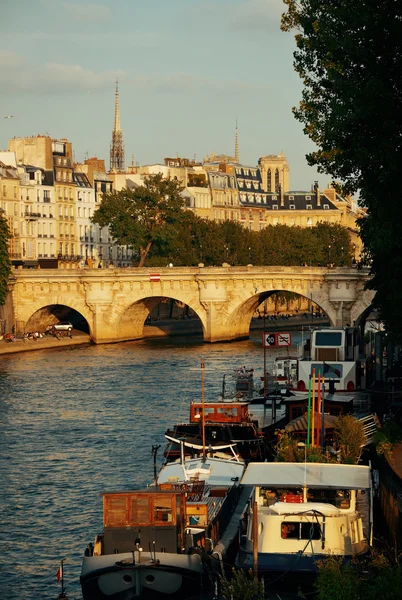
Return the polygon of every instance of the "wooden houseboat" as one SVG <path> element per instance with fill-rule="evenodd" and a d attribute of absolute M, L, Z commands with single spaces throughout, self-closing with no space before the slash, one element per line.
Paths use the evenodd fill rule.
<path fill-rule="evenodd" d="M 145 489 L 134 491 L 120 491 L 103 494 L 103 533 L 97 536 L 94 544 L 87 547 L 83 561 L 80 581 L 84 600 L 127 600 L 133 598 L 178 600 L 195 596 L 216 586 L 223 567 L 223 560 L 237 538 L 237 531 L 239 517 L 245 507 L 250 490 L 244 490 L 239 484 L 246 465 L 240 461 L 204 457 L 167 464 L 162 468 L 155 485 Z"/>

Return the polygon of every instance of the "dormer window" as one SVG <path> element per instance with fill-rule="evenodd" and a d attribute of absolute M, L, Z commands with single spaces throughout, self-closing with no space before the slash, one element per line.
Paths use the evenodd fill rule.
<path fill-rule="evenodd" d="M 312 205 L 311 204 L 307 204 L 306 207 L 306 209 L 310 209 L 311 210 L 312 209 Z"/>
<path fill-rule="evenodd" d="M 305 198 L 306 201 L 311 201 L 311 196 L 310 195 L 306 195 Z"/>
<path fill-rule="evenodd" d="M 272 195 L 272 200 L 275 201 L 279 200 L 278 199 L 278 198 L 275 194 L 273 197 Z"/>
<path fill-rule="evenodd" d="M 289 209 L 295 210 L 295 205 L 294 204 L 290 204 L 289 207 Z"/>
<path fill-rule="evenodd" d="M 278 205 L 277 204 L 273 204 L 272 207 L 273 210 L 278 210 Z"/>
<path fill-rule="evenodd" d="M 323 207 L 323 208 L 328 210 L 330 208 L 328 204 L 324 204 Z"/>
<path fill-rule="evenodd" d="M 289 200 L 293 200 L 292 201 L 294 200 L 294 196 L 293 195 L 289 195 Z"/>

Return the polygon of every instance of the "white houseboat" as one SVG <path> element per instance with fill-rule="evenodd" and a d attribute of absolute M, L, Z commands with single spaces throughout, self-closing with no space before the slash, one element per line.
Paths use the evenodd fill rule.
<path fill-rule="evenodd" d="M 332 555 L 348 559 L 365 553 L 370 548 L 372 537 L 372 489 L 370 468 L 366 466 L 314 463 L 250 463 L 241 481 L 241 485 L 254 486 L 247 508 L 241 519 L 239 552 L 236 559 L 236 566 L 247 570 L 252 568 L 260 574 L 271 572 L 316 572 L 316 560 Z"/>

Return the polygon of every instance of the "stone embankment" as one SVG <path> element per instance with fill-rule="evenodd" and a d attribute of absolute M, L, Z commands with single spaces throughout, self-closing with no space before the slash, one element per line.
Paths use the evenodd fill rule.
<path fill-rule="evenodd" d="M 0 355 L 10 354 L 29 351 L 56 348 L 69 347 L 91 343 L 90 335 L 77 330 L 73 332 L 72 338 L 65 336 L 57 338 L 52 336 L 47 336 L 33 340 L 34 339 L 21 339 L 11 342 L 0 340 Z M 143 334 L 145 338 L 153 338 L 171 336 L 179 336 L 202 335 L 202 326 L 199 319 L 186 319 L 182 320 L 172 319 L 164 319 L 166 320 L 153 321 L 145 326 Z M 312 325 L 316 326 L 328 324 L 328 320 L 319 318 L 309 319 L 302 316 L 298 316 L 287 319 L 274 319 L 276 320 L 265 319 L 265 331 L 281 331 L 306 329 Z M 250 330 L 264 330 L 264 319 L 253 319 L 250 325 Z"/>

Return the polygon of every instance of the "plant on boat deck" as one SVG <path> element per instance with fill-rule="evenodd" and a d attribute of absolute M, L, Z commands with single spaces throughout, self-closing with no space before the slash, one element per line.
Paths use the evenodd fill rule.
<path fill-rule="evenodd" d="M 251 570 L 247 573 L 244 571 L 237 571 L 232 568 L 232 576 L 230 580 L 221 580 L 221 595 L 224 600 L 264 600 L 264 584 L 254 577 Z"/>
<path fill-rule="evenodd" d="M 337 440 L 338 447 L 340 451 L 340 462 L 347 464 L 358 464 L 362 451 L 366 442 L 366 438 L 362 423 L 354 417 L 350 415 L 341 415 L 337 420 L 335 427 L 335 433 L 338 439 Z"/>
<path fill-rule="evenodd" d="M 335 462 L 334 458 L 328 455 L 318 446 L 311 446 L 305 449 L 298 448 L 298 440 L 292 437 L 290 433 L 285 432 L 285 433 L 281 435 L 280 439 L 276 447 L 276 458 L 277 462 L 304 462 L 306 457 L 307 462 L 318 462 L 322 463 Z"/>
<path fill-rule="evenodd" d="M 289 432 L 284 432 L 281 436 L 276 446 L 276 460 L 279 462 L 302 462 L 306 459 L 307 462 L 313 462 L 328 463 L 337 462 L 337 454 L 339 455 L 339 462 L 346 464 L 357 464 L 359 460 L 366 441 L 362 423 L 351 415 L 341 415 L 337 420 L 334 427 L 335 437 L 335 445 L 338 449 L 338 453 L 332 455 L 318 446 L 311 446 L 302 449 L 298 447 L 298 440 Z"/>

